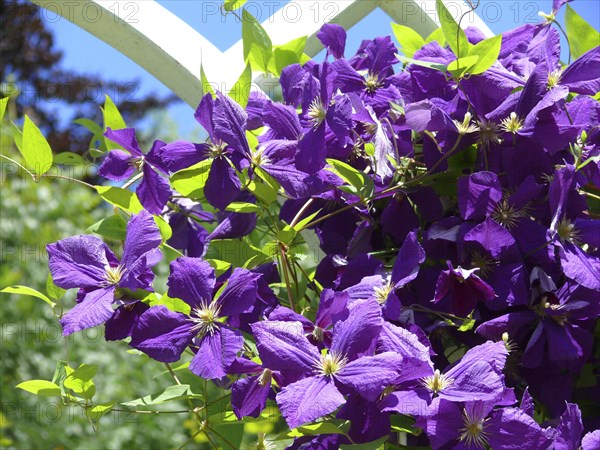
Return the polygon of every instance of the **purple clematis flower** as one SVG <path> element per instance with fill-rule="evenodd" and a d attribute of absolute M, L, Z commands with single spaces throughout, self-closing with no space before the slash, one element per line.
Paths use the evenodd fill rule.
<path fill-rule="evenodd" d="M 550 441 L 543 430 L 532 417 L 517 408 L 507 408 L 493 409 L 494 403 L 478 401 L 461 404 L 450 402 L 440 398 L 434 400 L 434 404 L 430 413 L 417 419 L 416 424 L 424 429 L 428 436 L 433 449 L 447 448 L 460 449 L 482 449 L 488 447 L 495 449 L 508 450 L 519 448 L 526 442 L 528 448 L 543 449 L 548 448 Z"/>
<path fill-rule="evenodd" d="M 118 297 L 116 293 L 119 288 L 133 290 L 139 289 L 152 290 L 153 273 L 151 269 L 162 257 L 158 247 L 162 240 L 159 230 L 150 214 L 143 211 L 132 217 L 128 223 L 123 255 L 120 261 L 108 247 L 99 239 L 93 236 L 75 236 L 48 245 L 49 265 L 55 285 L 65 289 L 78 288 L 78 304 L 64 315 L 60 321 L 65 335 L 102 324 L 114 315 L 113 305 Z"/>
<path fill-rule="evenodd" d="M 287 377 L 297 380 L 286 385 L 277 396 L 277 402 L 288 425 L 294 428 L 333 412 L 346 401 L 343 393 L 353 392 L 370 401 L 377 399 L 387 385 L 391 384 L 401 377 L 401 371 L 410 372 L 410 368 L 403 366 L 403 357 L 390 352 L 374 355 L 374 346 L 382 325 L 382 320 L 379 307 L 375 301 L 366 301 L 354 305 L 346 319 L 337 323 L 334 327 L 331 346 L 327 351 L 322 353 L 306 338 L 302 324 L 298 322 L 266 321 L 253 324 L 252 329 L 263 364 L 272 370 L 277 370 Z"/>
<path fill-rule="evenodd" d="M 168 181 L 157 172 L 166 173 L 164 165 L 157 155 L 165 143 L 159 140 L 155 141 L 151 149 L 147 154 L 143 154 L 136 137 L 134 129 L 130 128 L 115 130 L 108 128 L 104 135 L 112 141 L 116 142 L 130 153 L 119 150 L 111 150 L 107 155 L 98 170 L 100 175 L 114 181 L 122 181 L 128 179 L 136 169 L 142 170 L 143 178 L 136 190 L 137 195 L 144 208 L 154 215 L 159 215 L 171 196 L 171 191 Z"/>
<path fill-rule="evenodd" d="M 216 208 L 223 209 L 236 198 L 240 191 L 241 185 L 235 169 L 241 170 L 240 161 L 244 156 L 250 153 L 245 133 L 247 121 L 247 114 L 240 106 L 227 96 L 218 91 L 215 100 L 210 93 L 203 97 L 195 113 L 195 118 L 206 130 L 210 139 L 210 143 L 197 144 L 184 141 L 177 141 L 166 145 L 160 149 L 159 154 L 169 172 L 175 172 L 194 165 L 203 161 L 212 161 L 204 189 L 204 194 L 208 202 Z"/>
<path fill-rule="evenodd" d="M 493 300 L 496 296 L 493 288 L 479 277 L 475 272 L 479 271 L 479 268 L 465 269 L 459 266 L 455 269 L 449 260 L 447 262 L 448 270 L 441 271 L 436 284 L 435 294 L 433 302 L 438 303 L 444 299 L 449 299 L 451 306 L 451 310 L 460 317 L 466 317 L 475 307 L 478 302 L 484 302 Z"/>
<path fill-rule="evenodd" d="M 255 303 L 257 295 L 257 281 L 260 275 L 237 267 L 229 278 L 225 287 L 217 297 L 213 299 L 213 292 L 215 288 L 215 270 L 206 262 L 198 258 L 182 257 L 171 263 L 171 273 L 168 281 L 170 297 L 179 298 L 188 304 L 191 309 L 189 314 L 171 311 L 164 306 L 153 306 L 141 315 L 132 333 L 131 346 L 162 362 L 173 362 L 178 360 L 186 347 L 190 346 L 196 353 L 190 364 L 190 370 L 198 376 L 209 379 L 223 378 L 243 345 L 244 339 L 240 332 L 228 326 L 223 320 L 228 317 L 250 311 Z"/>

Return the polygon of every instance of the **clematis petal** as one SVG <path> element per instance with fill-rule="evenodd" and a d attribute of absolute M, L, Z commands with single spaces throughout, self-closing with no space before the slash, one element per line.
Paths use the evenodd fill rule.
<path fill-rule="evenodd" d="M 208 144 L 197 144 L 185 141 L 175 141 L 164 146 L 158 150 L 156 155 L 158 159 L 160 159 L 167 170 L 171 172 L 175 172 L 192 166 L 206 159 L 208 148 Z"/>
<path fill-rule="evenodd" d="M 296 168 L 311 175 L 324 167 L 326 154 L 325 149 L 325 127 L 322 123 L 321 125 L 308 131 L 298 143 L 298 151 L 295 158 Z"/>
<path fill-rule="evenodd" d="M 138 214 L 132 216 L 127 225 L 127 230 L 122 260 L 122 264 L 125 269 L 122 282 L 126 283 L 135 284 L 133 279 L 146 269 L 148 260 L 145 258 L 150 256 L 150 252 L 155 251 L 162 241 L 161 235 L 152 215 L 146 211 L 142 211 Z"/>
<path fill-rule="evenodd" d="M 328 53 L 332 55 L 337 59 L 344 57 L 344 51 L 346 43 L 346 32 L 341 25 L 325 23 L 317 33 L 317 37 L 325 47 Z"/>
<path fill-rule="evenodd" d="M 225 158 L 221 157 L 213 160 L 205 186 L 204 193 L 207 201 L 213 206 L 222 210 L 226 208 L 238 195 L 240 191 L 241 185 L 234 169 Z"/>
<path fill-rule="evenodd" d="M 416 278 L 418 274 L 420 266 L 426 259 L 426 254 L 419 242 L 415 232 L 411 231 L 406 237 L 401 247 L 392 271 L 392 280 L 396 288 L 400 288 Z"/>
<path fill-rule="evenodd" d="M 152 358 L 158 361 L 168 363 L 178 361 L 186 347 L 190 344 L 196 333 L 193 329 L 193 324 L 185 314 L 170 311 L 167 307 L 161 305 L 150 308 L 140 316 L 131 333 L 132 338 L 130 342 L 131 346 L 145 353 Z"/>
<path fill-rule="evenodd" d="M 132 156 L 137 157 L 142 157 L 143 154 L 137 140 L 135 130 L 136 129 L 130 128 L 121 129 L 117 130 L 113 130 L 109 127 L 104 134 L 108 139 L 118 144 L 126 150 L 130 152 Z"/>
<path fill-rule="evenodd" d="M 122 340 L 130 336 L 136 323 L 141 315 L 150 308 L 148 305 L 140 301 L 135 301 L 135 302 L 121 306 L 115 310 L 113 315 L 108 320 L 105 325 L 105 339 L 108 341 Z"/>
<path fill-rule="evenodd" d="M 214 128 L 214 136 L 226 143 L 234 149 L 249 155 L 250 151 L 245 133 L 247 119 L 247 115 L 240 105 L 227 96 L 220 92 L 217 92 L 217 97 L 214 102 L 213 116 L 212 116 Z"/>
<path fill-rule="evenodd" d="M 383 320 L 381 314 L 381 309 L 375 299 L 371 299 L 352 303 L 348 317 L 344 320 L 336 323 L 334 327 L 331 347 L 331 351 L 346 357 L 351 361 L 361 356 L 373 353 L 377 338 L 381 330 L 383 324 Z"/>
<path fill-rule="evenodd" d="M 113 315 L 114 311 L 112 305 L 114 301 L 114 295 L 115 289 L 112 285 L 111 287 L 99 289 L 86 293 L 82 301 L 78 303 L 59 320 L 63 329 L 63 335 L 67 336 L 75 332 L 99 325 L 105 322 Z"/>
<path fill-rule="evenodd" d="M 237 380 L 233 385 L 231 391 L 231 404 L 234 413 L 239 420 L 247 416 L 254 417 L 258 417 L 265 407 L 268 396 L 271 389 L 271 383 L 263 384 L 260 383 L 261 377 L 258 375 Z"/>
<path fill-rule="evenodd" d="M 257 293 L 258 285 L 257 281 L 261 275 L 242 268 L 235 268 L 227 283 L 225 288 L 219 297 L 215 301 L 220 304 L 220 316 L 227 316 L 249 312 L 255 304 L 257 299 Z"/>
<path fill-rule="evenodd" d="M 347 364 L 339 373 L 335 374 L 335 379 L 341 384 L 351 388 L 364 398 L 370 401 L 375 401 L 382 393 L 387 386 L 391 385 L 400 377 L 401 371 L 407 369 L 403 365 L 403 357 L 392 352 L 386 352 L 373 356 L 367 356 L 359 358 Z"/>
<path fill-rule="evenodd" d="M 168 279 L 168 295 L 173 298 L 179 298 L 187 303 L 192 307 L 197 307 L 204 303 L 210 303 L 215 283 L 215 275 L 214 270 L 209 263 L 199 258 L 185 257 L 181 257 L 170 263 L 170 275 Z"/>
<path fill-rule="evenodd" d="M 496 174 L 492 172 L 477 172 L 467 177 L 459 178 L 458 183 L 458 203 L 462 218 L 465 220 L 481 220 L 492 213 L 497 205 L 502 199 L 502 189 L 500 183 Z"/>
<path fill-rule="evenodd" d="M 298 322 L 272 321 L 255 322 L 251 327 L 263 365 L 269 369 L 279 371 L 283 373 L 309 374 L 313 372 L 315 364 L 320 360 L 320 354 L 316 347 L 311 344 L 305 336 L 302 324 Z"/>
<path fill-rule="evenodd" d="M 171 189 L 168 181 L 162 177 L 146 163 L 143 166 L 143 177 L 142 181 L 136 189 L 136 193 L 141 203 L 147 211 L 154 215 L 160 215 L 171 195 Z"/>
<path fill-rule="evenodd" d="M 122 181 L 128 179 L 133 173 L 135 169 L 134 165 L 132 163 L 132 157 L 130 154 L 120 150 L 112 150 L 107 155 L 98 169 L 98 174 L 103 177 L 115 181 Z"/>
<path fill-rule="evenodd" d="M 242 334 L 237 330 L 233 330 L 223 326 L 211 333 L 211 331 L 201 338 L 198 351 L 192 360 L 189 367 L 190 371 L 202 378 L 211 379 L 218 379 L 226 376 L 228 367 L 232 364 L 237 354 L 242 348 L 244 341 Z"/>
<path fill-rule="evenodd" d="M 109 265 L 109 259 L 112 261 L 116 259 L 104 242 L 93 236 L 81 236 L 72 237 L 50 244 L 46 247 L 49 257 L 49 267 L 55 284 L 63 289 L 78 288 L 95 288 L 100 286 L 105 282 L 106 270 Z"/>
<path fill-rule="evenodd" d="M 277 394 L 276 399 L 282 414 L 290 428 L 294 428 L 312 421 L 333 412 L 346 401 L 331 379 L 323 377 L 309 377 L 286 386 Z"/>

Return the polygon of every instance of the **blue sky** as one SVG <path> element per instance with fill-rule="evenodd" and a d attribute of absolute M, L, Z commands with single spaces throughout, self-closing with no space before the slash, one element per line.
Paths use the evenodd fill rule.
<path fill-rule="evenodd" d="M 57 47 L 64 52 L 63 66 L 81 72 L 100 75 L 105 78 L 123 82 L 139 80 L 138 88 L 130 92 L 132 96 L 150 93 L 165 95 L 169 89 L 135 63 L 105 43 L 61 17 L 49 13 L 42 16 L 49 19 L 49 27 L 54 32 Z M 233 15 L 223 17 L 217 9 L 220 2 L 216 0 L 162 0 L 158 2 L 180 17 L 210 40 L 221 50 L 225 50 L 235 43 L 241 36 L 241 25 Z M 525 23 L 537 23 L 541 20 L 538 11 L 550 12 L 552 8 L 552 0 L 481 0 L 478 12 L 494 33 L 498 34 Z M 383 11 L 377 9 L 349 31 L 346 55 L 352 55 L 362 39 L 372 38 L 381 35 L 391 34 L 390 19 Z M 169 114 L 178 122 L 181 136 L 185 136 L 196 129 L 192 108 L 182 103 L 170 108 Z M 577 0 L 571 3 L 574 9 L 596 28 L 600 30 L 600 2 L 596 0 Z M 286 1 L 259 1 L 251 0 L 247 3 L 249 12 L 266 19 L 269 12 L 285 6 Z M 328 12 L 325 8 L 327 2 L 315 0 L 314 13 L 323 15 Z M 559 22 L 563 23 L 564 10 L 559 16 Z M 97 100 L 101 103 L 103 95 Z M 563 47 L 567 46 L 563 38 Z M 136 14 L 132 8 L 131 14 Z"/>

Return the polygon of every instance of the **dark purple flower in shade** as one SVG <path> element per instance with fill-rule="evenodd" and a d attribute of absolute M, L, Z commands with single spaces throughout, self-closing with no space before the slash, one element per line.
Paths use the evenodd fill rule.
<path fill-rule="evenodd" d="M 549 361 L 564 368 L 575 367 L 580 368 L 587 359 L 591 348 L 592 337 L 585 327 L 587 321 L 596 319 L 600 314 L 600 306 L 594 299 L 594 292 L 568 282 L 557 290 L 553 280 L 537 267 L 532 272 L 531 280 L 534 296 L 530 304 L 530 309 L 513 311 L 484 323 L 477 328 L 477 333 L 487 338 L 500 339 L 503 333 L 508 333 L 511 339 L 521 344 L 523 348 L 522 365 L 527 368 L 536 368 L 544 361 Z"/>
<path fill-rule="evenodd" d="M 172 210 L 167 213 L 166 217 L 172 230 L 172 236 L 167 242 L 171 247 L 184 251 L 186 256 L 197 257 L 202 257 L 206 249 L 206 243 L 209 233 L 200 223 L 210 223 L 214 221 L 213 214 L 203 210 L 200 204 L 187 199 L 176 199 L 173 202 Z"/>
<path fill-rule="evenodd" d="M 441 271 L 436 284 L 435 294 L 433 302 L 438 303 L 445 299 L 449 299 L 451 306 L 451 310 L 457 315 L 461 317 L 465 317 L 474 309 L 478 302 L 484 302 L 493 300 L 496 296 L 493 288 L 479 277 L 476 273 L 480 268 L 464 269 L 459 266 L 455 269 L 449 260 L 447 262 L 448 270 Z"/>
<path fill-rule="evenodd" d="M 151 290 L 154 275 L 151 269 L 160 259 L 161 255 L 158 247 L 162 241 L 161 236 L 152 216 L 148 212 L 143 211 L 132 217 L 128 223 L 123 255 L 120 261 L 101 240 L 93 236 L 75 236 L 48 245 L 49 265 L 55 285 L 65 289 L 78 288 L 78 304 L 64 315 L 60 321 L 65 335 L 102 324 L 111 318 L 114 312 L 113 305 L 117 289 L 121 288 L 133 290 L 140 289 Z"/>
<path fill-rule="evenodd" d="M 464 220 L 481 220 L 495 211 L 497 205 L 502 199 L 502 189 L 500 183 L 496 174 L 491 172 L 477 172 L 469 176 L 458 179 L 458 203 L 461 216 Z"/>
<path fill-rule="evenodd" d="M 122 181 L 128 179 L 137 169 L 142 171 L 142 180 L 136 189 L 137 196 L 146 210 L 155 215 L 159 215 L 171 196 L 171 191 L 168 181 L 156 171 L 165 172 L 164 165 L 157 155 L 159 149 L 166 144 L 160 140 L 155 141 L 151 149 L 147 154 L 143 153 L 137 141 L 134 129 L 130 128 L 115 130 L 108 128 L 104 135 L 124 148 L 130 153 L 119 150 L 111 150 L 98 169 L 99 175 L 114 181 Z"/>
<path fill-rule="evenodd" d="M 239 331 L 228 326 L 224 319 L 230 316 L 250 311 L 255 303 L 257 295 L 257 280 L 261 275 L 237 267 L 229 278 L 226 285 L 217 297 L 213 299 L 213 292 L 215 288 L 215 270 L 206 262 L 198 258 L 182 257 L 171 263 L 171 272 L 168 282 L 169 287 L 168 295 L 173 298 L 178 298 L 190 305 L 190 314 L 171 311 L 164 306 L 153 306 L 141 315 L 132 333 L 131 346 L 162 362 L 173 362 L 178 360 L 186 347 L 190 346 L 196 353 L 190 364 L 190 370 L 198 376 L 209 379 L 223 378 L 227 373 L 227 369 L 232 363 L 243 345 L 244 339 Z"/>
<path fill-rule="evenodd" d="M 386 387 L 401 376 L 401 369 L 409 373 L 411 368 L 403 366 L 403 357 L 390 352 L 374 355 L 376 339 L 382 325 L 381 313 L 377 303 L 372 300 L 354 304 L 346 319 L 337 323 L 334 327 L 331 346 L 326 352 L 322 352 L 306 338 L 302 324 L 298 322 L 266 321 L 253 324 L 252 328 L 263 365 L 273 370 L 280 371 L 285 378 L 296 381 L 283 387 L 277 398 L 277 402 L 288 425 L 293 428 L 321 417 L 334 411 L 346 401 L 344 396 L 344 392 L 353 392 L 370 401 L 376 400 Z"/>
<path fill-rule="evenodd" d="M 490 285 L 494 290 L 496 297 L 486 302 L 486 306 L 491 309 L 500 309 L 510 305 L 527 304 L 528 300 L 527 272 L 515 239 L 509 231 L 488 216 L 482 223 L 472 228 L 463 236 L 464 246 L 471 263 L 471 267 L 479 268 L 477 275 Z"/>

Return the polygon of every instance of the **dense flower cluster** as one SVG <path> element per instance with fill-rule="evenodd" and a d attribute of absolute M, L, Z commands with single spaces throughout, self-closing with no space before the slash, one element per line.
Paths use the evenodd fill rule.
<path fill-rule="evenodd" d="M 504 34 L 498 61 L 483 74 L 457 78 L 431 67 L 431 63 L 446 66 L 456 58 L 450 49 L 432 40 L 414 54 L 414 61 L 400 68 L 396 48 L 389 36 L 363 42 L 354 57 L 344 58 L 346 34 L 338 25 L 325 25 L 318 35 L 328 51 L 325 62 L 288 66 L 281 74 L 281 103 L 253 91 L 245 109 L 221 93 L 204 95 L 194 116 L 209 134 L 206 143 L 156 141 L 149 153 L 142 153 L 132 129 L 110 130 L 105 135 L 124 149 L 110 151 L 98 172 L 110 180 L 127 180 L 138 170 L 143 176 L 136 193 L 146 210 L 130 218 L 121 260 L 97 237 L 71 237 L 48 246 L 52 276 L 58 287 L 79 289 L 76 306 L 61 318 L 65 335 L 104 323 L 108 340 L 123 340 L 158 361 L 169 363 L 191 354 L 190 372 L 231 389 L 231 405 L 238 418 L 260 415 L 269 400 L 276 403 L 290 429 L 319 420 L 341 419 L 351 422 L 347 433 L 298 437 L 289 448 L 337 448 L 342 444 L 370 442 L 395 433 L 395 416 L 411 416 L 423 433 L 409 436 L 409 442 L 434 448 L 553 449 L 600 449 L 600 431 L 585 434 L 579 407 L 572 402 L 574 381 L 592 357 L 593 330 L 600 312 L 600 221 L 591 215 L 581 189 L 600 186 L 600 103 L 593 97 L 600 89 L 600 48 L 593 49 L 564 69 L 560 66 L 559 32 L 547 23 L 523 26 Z M 243 239 L 255 231 L 258 222 L 274 227 L 273 262 L 252 258 L 243 266 L 217 270 L 207 251 L 222 239 Z M 173 231 L 168 243 L 184 254 L 171 262 L 167 298 L 182 300 L 183 309 L 132 296 L 134 291 L 152 292 L 153 267 L 160 259 L 161 235 L 152 214 L 165 216 Z M 290 279 L 299 256 L 292 249 L 301 229 L 315 231 L 322 254 L 313 274 L 304 274 L 308 294 L 296 297 L 298 279 Z M 169 180 L 189 168 L 205 176 L 191 200 L 175 194 Z M 283 200 L 278 218 L 271 217 L 264 191 L 270 186 L 280 190 Z M 465 30 L 471 45 L 484 39 L 475 28 Z M 211 206 L 204 209 L 194 201 L 203 198 Z M 255 207 L 239 212 L 231 204 Z"/>

